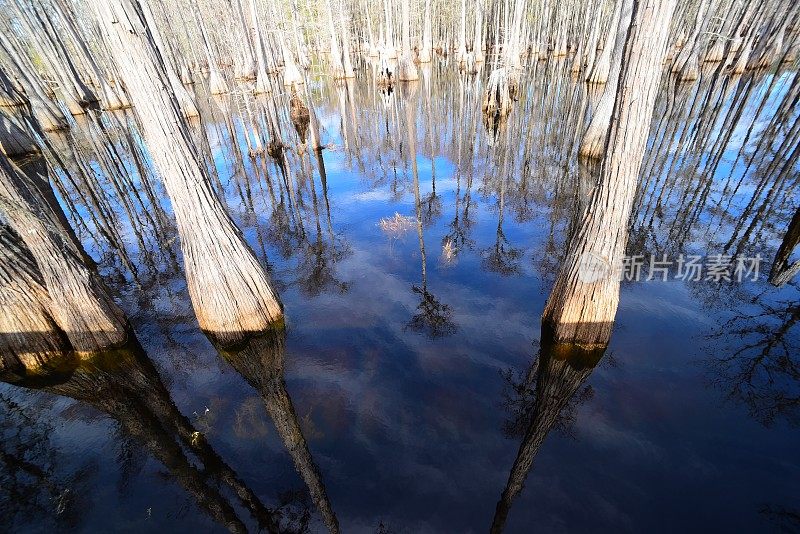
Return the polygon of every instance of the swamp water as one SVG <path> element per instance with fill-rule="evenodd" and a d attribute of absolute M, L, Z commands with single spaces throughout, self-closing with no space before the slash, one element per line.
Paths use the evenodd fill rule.
<path fill-rule="evenodd" d="M 597 175 L 597 166 L 577 163 L 577 143 L 601 93 L 569 77 L 569 60 L 548 59 L 529 69 L 507 121 L 485 121 L 480 108 L 486 72 L 469 77 L 441 60 L 421 72 L 420 82 L 379 90 L 371 66 L 361 65 L 358 80 L 339 85 L 316 73 L 300 95 L 312 108 L 311 126 L 292 125 L 288 94 L 252 97 L 244 86 L 217 98 L 194 86 L 201 118 L 193 120 L 197 148 L 215 170 L 216 188 L 259 259 L 267 266 L 285 307 L 287 330 L 218 351 L 198 329 L 186 288 L 170 204 L 140 145 L 133 114 L 120 112 L 83 116 L 68 135 L 51 135 L 59 201 L 131 322 L 140 343 L 45 376 L 0 384 L 0 521 L 12 531 L 205 531 L 482 532 L 505 525 L 505 532 L 572 530 L 674 531 L 678 529 L 751 530 L 795 528 L 800 487 L 800 370 L 800 289 L 795 279 L 775 286 L 767 281 L 798 258 L 774 261 L 798 208 L 797 73 L 765 71 L 726 79 L 709 70 L 693 85 L 663 80 L 630 229 L 629 256 L 645 258 L 641 279 L 623 282 L 612 342 L 603 353 L 562 354 L 553 350 L 539 322 L 543 307 Z M 678 277 L 678 260 L 692 255 L 761 258 L 759 274 L 737 282 L 733 259 L 730 279 Z M 673 262 L 666 280 L 647 280 L 651 256 Z M 312 150 L 317 134 L 325 150 Z"/>

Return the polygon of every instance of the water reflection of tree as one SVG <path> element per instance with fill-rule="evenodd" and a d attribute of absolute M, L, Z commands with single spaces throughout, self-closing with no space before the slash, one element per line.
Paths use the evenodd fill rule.
<path fill-rule="evenodd" d="M 496 239 L 494 245 L 482 251 L 482 265 L 484 269 L 505 276 L 518 275 L 521 271 L 521 259 L 523 255 L 523 249 L 511 246 L 503 230 L 506 191 L 508 176 L 514 171 L 513 159 L 510 155 L 512 150 L 510 134 L 510 129 L 504 127 L 500 129 L 505 132 L 503 142 L 495 147 L 501 162 L 498 169 L 498 173 L 500 182 L 497 208 L 498 214 L 498 222 L 496 232 Z"/>
<path fill-rule="evenodd" d="M 55 427 L 46 417 L 48 410 L 38 403 L 31 406 L 18 401 L 3 391 L 0 395 L 0 455 L 0 523 L 10 530 L 16 530 L 17 523 L 30 525 L 35 519 L 40 525 L 51 519 L 57 526 L 75 529 L 80 525 L 80 497 L 86 494 L 94 466 L 90 463 L 75 468 L 71 466 L 65 474 L 66 462 L 60 450 L 50 439 Z"/>
<path fill-rule="evenodd" d="M 800 511 L 796 508 L 779 505 L 764 505 L 759 510 L 759 514 L 772 524 L 781 532 L 789 533 L 800 531 Z"/>
<path fill-rule="evenodd" d="M 218 348 L 223 357 L 230 363 L 261 396 L 267 411 L 274 423 L 278 433 L 294 463 L 296 469 L 303 479 L 308 489 L 314 504 L 320 512 L 326 526 L 331 533 L 339 533 L 339 524 L 328 497 L 319 469 L 314 461 L 305 438 L 302 433 L 292 400 L 286 388 L 284 377 L 285 343 L 286 334 L 284 328 L 273 331 L 265 332 L 250 338 L 244 344 L 233 349 Z"/>
<path fill-rule="evenodd" d="M 770 426 L 777 420 L 782 419 L 793 425 L 800 425 L 800 312 L 798 285 L 792 285 L 796 297 L 769 302 L 759 294 L 734 311 L 734 315 L 707 337 L 714 350 L 715 355 L 704 361 L 710 382 L 725 393 L 727 399 L 743 403 L 755 419 L 766 426 Z"/>
<path fill-rule="evenodd" d="M 414 85 L 403 87 L 407 92 L 406 97 L 403 103 L 405 110 L 407 136 L 413 181 L 417 230 L 421 260 L 422 286 L 413 285 L 412 290 L 420 299 L 416 312 L 407 324 L 407 328 L 413 331 L 424 333 L 432 339 L 452 335 L 458 328 L 452 320 L 452 310 L 448 305 L 441 303 L 427 288 L 427 265 L 423 229 L 423 217 L 416 157 L 416 127 L 414 119 L 414 109 L 416 105 L 416 89 Z"/>
<path fill-rule="evenodd" d="M 437 194 L 436 187 L 436 158 L 435 129 L 431 109 L 430 87 L 425 79 L 425 91 L 423 91 L 424 102 L 423 103 L 426 124 L 425 135 L 427 141 L 429 154 L 428 155 L 431 165 L 431 191 L 423 200 L 423 208 L 422 212 L 424 225 L 427 227 L 433 224 L 442 214 L 443 205 L 441 197 Z"/>
<path fill-rule="evenodd" d="M 280 516 L 266 508 L 255 494 L 222 459 L 205 439 L 178 410 L 153 365 L 136 341 L 121 349 L 93 355 L 90 359 L 78 361 L 70 354 L 64 354 L 62 358 L 31 376 L 11 378 L 13 384 L 33 389 L 38 389 L 84 402 L 115 419 L 126 435 L 131 436 L 164 465 L 169 473 L 195 500 L 200 508 L 215 520 L 233 532 L 244 532 L 248 530 L 245 522 L 225 493 L 230 492 L 242 507 L 250 512 L 261 528 L 272 532 L 279 531 Z"/>
<path fill-rule="evenodd" d="M 523 439 L 531 424 L 537 401 L 537 376 L 539 363 L 541 359 L 539 353 L 525 373 L 515 374 L 511 369 L 501 372 L 506 383 L 503 405 L 509 415 L 503 425 L 503 432 L 506 437 L 513 439 Z M 574 437 L 572 428 L 576 420 L 577 408 L 582 404 L 591 400 L 594 396 L 594 390 L 591 385 L 586 385 L 570 397 L 567 403 L 558 415 L 552 429 L 567 436 Z"/>
<path fill-rule="evenodd" d="M 413 331 L 424 333 L 432 339 L 449 336 L 455 333 L 458 328 L 452 319 L 452 311 L 450 306 L 439 301 L 434 295 L 427 291 L 424 281 L 422 286 L 412 286 L 412 291 L 421 298 L 416 312 L 406 326 Z"/>
<path fill-rule="evenodd" d="M 456 129 L 464 134 L 456 136 L 455 160 L 456 168 L 456 183 L 455 200 L 453 220 L 448 224 L 449 231 L 442 239 L 442 246 L 452 250 L 451 261 L 455 260 L 462 251 L 473 249 L 475 243 L 470 234 L 475 224 L 474 203 L 471 193 L 474 174 L 473 160 L 475 145 L 472 141 L 475 136 L 479 118 L 477 96 L 480 92 L 477 88 L 478 81 L 476 78 L 476 90 L 465 95 L 465 86 L 463 79 L 459 85 L 459 105 L 457 109 L 461 111 L 458 115 Z M 462 179 L 465 183 L 465 190 L 462 197 Z"/>
<path fill-rule="evenodd" d="M 800 127 L 795 119 L 797 98 L 800 93 L 800 76 L 777 73 L 751 72 L 741 76 L 704 76 L 698 85 L 671 85 L 661 96 L 651 134 L 650 150 L 642 170 L 631 225 L 654 250 L 676 256 L 702 239 L 708 250 L 745 254 L 765 241 L 765 235 L 772 233 L 788 208 L 792 208 L 791 195 L 796 186 L 796 178 L 791 171 L 800 157 Z"/>
<path fill-rule="evenodd" d="M 589 350 L 573 345 L 555 343 L 548 329 L 543 327 L 539 353 L 521 382 L 517 383 L 512 380 L 512 395 L 507 397 L 506 404 L 511 410 L 511 420 L 504 426 L 504 432 L 513 436 L 522 435 L 522 441 L 501 497 L 497 504 L 490 532 L 497 533 L 502 532 L 513 502 L 522 490 L 535 458 L 548 433 L 555 428 L 567 430 L 574 418 L 575 407 L 592 396 L 591 388 L 580 388 L 603 356 L 605 347 Z"/>
<path fill-rule="evenodd" d="M 301 166 L 305 178 L 310 187 L 315 227 L 315 237 L 312 242 L 306 235 L 304 253 L 299 266 L 299 274 L 298 278 L 302 289 L 310 296 L 316 296 L 327 291 L 334 291 L 340 293 L 344 293 L 348 291 L 350 284 L 336 279 L 335 264 L 349 255 L 350 251 L 346 244 L 338 237 L 334 233 L 331 221 L 324 162 L 320 153 L 317 159 L 321 178 L 322 194 L 326 210 L 327 232 L 323 232 L 319 201 L 314 178 L 309 165 L 307 170 L 306 163 L 307 159 L 301 155 Z"/>

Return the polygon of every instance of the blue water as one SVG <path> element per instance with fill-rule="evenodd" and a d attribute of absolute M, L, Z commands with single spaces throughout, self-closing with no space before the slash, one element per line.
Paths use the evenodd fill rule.
<path fill-rule="evenodd" d="M 513 431 L 515 389 L 541 354 L 541 313 L 565 252 L 569 229 L 586 197 L 579 193 L 582 175 L 571 144 L 577 123 L 587 121 L 595 96 L 586 95 L 586 116 L 575 111 L 585 90 L 568 77 L 568 62 L 549 60 L 521 82 L 526 89 L 494 141 L 486 131 L 479 108 L 485 74 L 461 78 L 450 65 L 436 64 L 413 89 L 398 88 L 388 97 L 377 90 L 366 66 L 349 89 L 316 74 L 303 97 L 314 107 L 323 143 L 324 180 L 313 151 L 303 148 L 288 119 L 288 95 L 224 97 L 236 134 L 231 134 L 214 99 L 195 87 L 209 146 L 228 209 L 271 274 L 286 309 L 287 337 L 278 354 L 294 416 L 342 532 L 487 532 L 526 430 Z M 510 508 L 505 532 L 574 531 L 777 530 L 797 513 L 800 478 L 798 413 L 800 336 L 797 280 L 776 289 L 766 281 L 770 265 L 797 205 L 798 162 L 788 176 L 765 172 L 770 161 L 756 144 L 795 73 L 785 73 L 747 144 L 734 133 L 718 166 L 705 173 L 715 135 L 701 148 L 682 146 L 681 161 L 662 181 L 671 184 L 648 228 L 653 203 L 646 200 L 633 216 L 630 253 L 760 253 L 764 259 L 759 281 L 727 284 L 682 281 L 623 283 L 611 344 L 581 382 L 565 389 L 567 408 L 537 450 L 523 489 Z M 54 389 L 0 385 L 0 426 L 6 451 L 41 467 L 41 478 L 5 458 L 0 465 L 2 522 L 9 531 L 42 532 L 57 528 L 84 531 L 224 531 L 228 527 L 200 502 L 226 500 L 249 531 L 258 529 L 252 513 L 236 499 L 230 486 L 210 475 L 185 438 L 179 448 L 188 464 L 198 466 L 206 493 L 187 491 L 188 474 L 158 458 L 159 442 L 130 435 L 130 425 L 102 408 L 112 402 L 149 404 L 115 387 L 86 392 L 80 401 Z M 85 230 L 77 230 L 129 318 L 153 370 L 131 363 L 154 389 L 160 380 L 174 409 L 163 435 L 179 435 L 179 414 L 268 509 L 281 509 L 283 527 L 325 532 L 327 523 L 265 408 L 261 392 L 231 366 L 197 328 L 182 273 L 164 254 L 165 246 L 181 259 L 174 226 L 159 234 L 141 214 L 154 209 L 145 198 L 132 221 L 120 208 L 113 223 L 137 271 L 134 277 L 113 245 Z M 271 98 L 288 152 L 289 183 L 268 155 L 247 156 L 243 100 L 267 114 Z M 142 183 L 121 139 L 99 139 L 115 145 L 139 189 Z M 88 120 L 74 128 L 72 143 L 100 134 Z M 147 177 L 168 217 L 170 203 L 152 170 Z M 387 233 L 380 222 L 398 213 L 406 230 Z M 76 216 L 94 231 L 88 207 L 75 195 Z M 100 118 L 117 127 L 133 127 L 127 114 Z M 764 91 L 752 91 L 745 110 L 756 110 Z M 729 175 L 743 180 L 735 195 L 724 189 Z M 105 380 L 127 382 L 124 371 L 110 370 Z M 754 231 L 738 233 L 726 251 L 739 219 Z M 669 228 L 690 213 L 678 239 Z M 119 196 L 105 186 L 110 205 L 120 207 Z M 751 116 L 744 113 L 735 131 L 747 130 Z M 271 134 L 257 116 L 258 131 L 267 142 Z M 769 75 L 753 74 L 756 83 L 768 86 Z M 93 162 L 97 153 L 85 148 L 82 153 Z M 103 184 L 106 163 L 96 165 Z M 766 173 L 767 188 L 756 187 Z"/>

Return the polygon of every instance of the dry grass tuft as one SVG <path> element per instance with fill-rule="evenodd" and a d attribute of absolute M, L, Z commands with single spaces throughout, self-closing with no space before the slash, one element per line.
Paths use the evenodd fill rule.
<path fill-rule="evenodd" d="M 415 226 L 413 217 L 403 216 L 396 212 L 393 217 L 384 217 L 379 221 L 379 225 L 382 231 L 387 234 L 390 238 L 397 239 L 402 237 Z"/>

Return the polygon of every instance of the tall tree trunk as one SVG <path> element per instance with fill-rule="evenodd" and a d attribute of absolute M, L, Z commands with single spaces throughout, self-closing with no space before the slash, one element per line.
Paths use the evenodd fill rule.
<path fill-rule="evenodd" d="M 705 27 L 707 21 L 706 12 L 708 5 L 708 0 L 701 0 L 698 6 L 694 23 L 694 29 L 692 33 L 678 55 L 672 68 L 672 73 L 677 73 L 680 80 L 687 81 L 692 81 L 698 79 L 700 75 L 699 42 L 699 38 Z"/>
<path fill-rule="evenodd" d="M 69 341 L 51 316 L 52 303 L 36 264 L 27 248 L 17 234 L 7 227 L 0 225 L 0 309 L 0 371 L 22 376 L 26 371 L 38 368 L 66 350 L 70 349 Z"/>
<path fill-rule="evenodd" d="M 615 268 L 625 252 L 628 224 L 660 79 L 661 67 L 666 49 L 670 23 L 675 7 L 675 0 L 634 0 L 632 23 L 627 37 L 610 135 L 606 147 L 607 156 L 602 165 L 599 182 L 594 190 L 588 207 L 582 217 L 579 229 L 569 245 L 569 249 L 543 313 L 543 322 L 552 325 L 557 341 L 593 345 L 605 345 L 610 337 L 618 304 L 620 280 Z"/>
<path fill-rule="evenodd" d="M 267 274 L 229 216 L 212 188 L 211 177 L 180 115 L 180 109 L 174 96 L 168 89 L 166 69 L 163 58 L 153 41 L 138 0 L 92 0 L 107 39 L 141 121 L 143 135 L 156 167 L 160 172 L 173 206 L 182 248 L 189 292 L 201 328 L 223 344 L 235 343 L 248 333 L 265 330 L 282 318 L 282 306 Z"/>
<path fill-rule="evenodd" d="M 618 34 L 617 30 L 621 16 L 623 0 L 616 0 L 607 38 L 600 56 L 594 64 L 586 79 L 587 83 L 595 83 L 602 84 L 608 81 L 611 68 L 611 57 L 615 42 Z"/>
<path fill-rule="evenodd" d="M 482 29 L 483 15 L 483 0 L 476 0 L 475 5 L 475 24 L 472 49 L 473 57 L 473 65 L 476 65 L 484 62 L 485 58 L 483 51 L 483 33 Z M 473 72 L 476 72 L 475 67 L 473 66 Z"/>
<path fill-rule="evenodd" d="M 334 22 L 331 0 L 325 0 L 326 6 L 329 33 L 330 37 L 330 46 L 331 68 L 333 79 L 343 79 L 347 77 L 344 68 Z"/>
<path fill-rule="evenodd" d="M 83 261 L 80 249 L 63 229 L 60 217 L 42 193 L 50 188 L 47 176 L 38 173 L 31 169 L 26 174 L 5 156 L 0 156 L 0 209 L 11 226 L 23 240 L 38 265 L 45 286 L 52 300 L 51 314 L 55 322 L 66 334 L 75 350 L 79 352 L 94 352 L 124 343 L 127 338 L 127 325 L 123 314 L 108 294 L 102 283 Z"/>
<path fill-rule="evenodd" d="M 341 12 L 340 19 L 342 31 L 342 55 L 343 53 L 342 61 L 344 76 L 347 79 L 354 78 L 355 76 L 351 58 L 350 45 L 350 38 L 351 38 L 348 21 L 349 15 L 345 2 L 340 2 L 340 8 Z"/>
<path fill-rule="evenodd" d="M 17 53 L 15 49 L 3 32 L 0 32 L 0 47 L 6 54 L 10 64 L 10 70 L 6 70 L 4 66 L 0 65 L 0 78 L 9 79 L 14 75 L 22 87 L 31 106 L 33 114 L 44 131 L 52 131 L 68 129 L 70 125 L 61 109 L 45 94 L 44 89 L 40 81 L 36 76 L 32 63 L 25 57 Z"/>
<path fill-rule="evenodd" d="M 622 64 L 625 41 L 630 23 L 633 5 L 632 0 L 619 0 L 623 5 L 615 40 L 610 77 L 590 122 L 580 146 L 579 155 L 586 158 L 598 159 L 602 157 L 609 131 L 615 102 L 617 95 L 617 86 Z"/>
<path fill-rule="evenodd" d="M 425 9 L 423 17 L 423 24 L 422 41 L 418 57 L 420 63 L 429 63 L 432 59 L 432 38 L 431 15 L 431 0 L 425 0 Z"/>
<path fill-rule="evenodd" d="M 413 60 L 411 51 L 410 28 L 410 12 L 409 0 L 401 0 L 402 4 L 402 47 L 400 63 L 399 76 L 400 81 L 413 81 L 419 78 L 418 72 Z"/>
<path fill-rule="evenodd" d="M 798 208 L 790 222 L 781 244 L 775 256 L 769 276 L 769 282 L 776 287 L 780 287 L 784 285 L 800 272 L 800 260 L 794 262 L 790 264 L 789 261 L 793 251 L 800 243 L 800 208 Z"/>
<path fill-rule="evenodd" d="M 33 140 L 30 135 L 26 132 L 14 121 L 6 114 L 6 113 L 0 112 L 0 153 L 4 154 L 9 157 L 17 157 L 39 152 L 38 146 Z"/>

